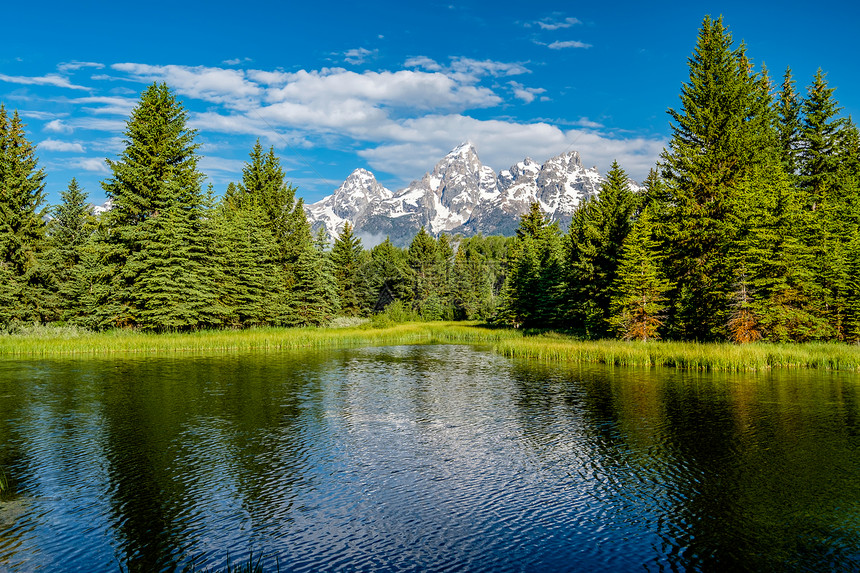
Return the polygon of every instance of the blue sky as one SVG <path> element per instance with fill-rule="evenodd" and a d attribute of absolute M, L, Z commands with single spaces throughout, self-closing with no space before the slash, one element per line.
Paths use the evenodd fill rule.
<path fill-rule="evenodd" d="M 275 148 L 289 179 L 309 203 L 332 192 L 357 167 L 370 169 L 393 191 L 418 178 L 459 142 L 473 141 L 483 162 L 499 171 L 528 156 L 540 162 L 570 149 L 579 151 L 586 166 L 596 165 L 603 173 L 614 158 L 638 181 L 654 165 L 670 134 L 668 108 L 675 107 L 702 17 L 722 14 L 736 41 L 744 41 L 755 65 L 766 64 L 777 83 L 789 64 L 802 94 L 819 66 L 825 71 L 845 114 L 860 116 L 860 85 L 856 31 L 860 8 L 847 2 L 718 3 L 574 2 L 258 2 L 152 2 L 143 3 L 71 2 L 17 2 L 5 7 L 0 70 L 0 101 L 21 113 L 47 175 L 48 202 L 54 203 L 74 175 L 96 203 L 105 200 L 100 183 L 107 174 L 104 158 L 115 158 L 122 148 L 124 124 L 141 91 L 153 81 L 167 81 L 185 105 L 201 146 L 201 169 L 219 192 L 236 179 L 255 139 Z"/>

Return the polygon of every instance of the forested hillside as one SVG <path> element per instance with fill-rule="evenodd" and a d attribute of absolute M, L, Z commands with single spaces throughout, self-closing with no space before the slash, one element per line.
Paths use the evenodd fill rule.
<path fill-rule="evenodd" d="M 578 206 L 568 230 L 548 222 L 535 203 L 513 238 L 432 236 L 423 228 L 404 250 L 387 241 L 366 250 L 348 224 L 332 246 L 324 234 L 313 234 L 297 190 L 287 183 L 277 155 L 256 142 L 239 180 L 221 196 L 203 186 L 195 131 L 188 127 L 186 111 L 168 86 L 154 83 L 143 92 L 125 127 L 123 152 L 108 164 L 111 173 L 101 184 L 114 207 L 97 217 L 74 178 L 57 206 L 45 207 L 44 176 L 19 114 L 0 106 L 0 327 L 8 332 L 30 323 L 68 323 L 99 330 L 120 327 L 165 331 L 281 325 L 324 325 L 337 315 L 359 316 L 381 311 L 426 319 L 485 319 L 518 326 L 562 329 L 595 338 L 778 341 L 835 340 L 860 341 L 860 136 L 851 118 L 844 117 L 823 71 L 814 75 L 805 91 L 799 91 L 789 68 L 776 85 L 765 68 L 756 70 L 743 45 L 737 45 L 721 20 L 704 19 L 677 107 L 670 110 L 672 137 L 641 192 L 632 192 L 624 169 L 615 162 L 598 196 Z"/>

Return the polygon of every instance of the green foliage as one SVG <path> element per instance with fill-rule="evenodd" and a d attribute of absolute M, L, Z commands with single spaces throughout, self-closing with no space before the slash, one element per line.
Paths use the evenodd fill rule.
<path fill-rule="evenodd" d="M 744 233 L 735 197 L 739 186 L 753 169 L 765 164 L 773 175 L 781 170 L 775 126 L 776 116 L 771 106 L 770 85 L 766 75 L 753 73 L 744 47 L 733 48 L 731 35 L 720 20 L 708 19 L 704 20 L 693 56 L 689 60 L 690 74 L 688 83 L 682 86 L 681 109 L 671 111 L 673 136 L 662 157 L 662 178 L 665 185 L 661 206 L 656 212 L 667 277 L 677 288 L 670 294 L 671 310 L 668 319 L 668 334 L 673 337 L 705 340 L 725 337 L 734 282 L 730 253 Z"/>
<path fill-rule="evenodd" d="M 566 274 L 565 279 L 565 310 L 568 328 L 583 331 L 592 337 L 605 337 L 610 331 L 610 302 L 612 286 L 616 279 L 624 241 L 631 229 L 633 217 L 638 208 L 639 198 L 629 189 L 627 173 L 614 161 L 597 198 L 581 205 L 575 213 L 565 243 Z"/>
<path fill-rule="evenodd" d="M 387 237 L 386 240 L 370 250 L 370 255 L 361 268 L 365 308 L 371 311 L 379 311 L 395 300 L 400 300 L 411 304 L 412 296 L 411 282 L 412 283 L 411 271 L 406 259 L 406 253 L 392 243 Z"/>
<path fill-rule="evenodd" d="M 212 271 L 213 263 L 205 247 L 206 225 L 205 199 L 201 190 L 202 175 L 197 169 L 197 145 L 193 142 L 196 132 L 186 127 L 187 113 L 166 85 L 153 84 L 144 91 L 127 124 L 125 147 L 117 161 L 107 160 L 113 176 L 102 184 L 114 207 L 103 216 L 101 231 L 96 235 L 101 268 L 96 271 L 91 295 L 96 327 L 134 326 L 150 330 L 184 330 L 220 324 L 220 313 L 213 307 L 217 297 Z"/>
<path fill-rule="evenodd" d="M 652 219 L 650 210 L 646 209 L 623 242 L 622 252 L 612 286 L 609 323 L 617 335 L 626 340 L 651 340 L 659 338 L 658 328 L 662 326 L 666 308 L 666 294 L 670 289 L 670 284 L 662 275 L 657 263 L 657 244 L 652 238 Z"/>
<path fill-rule="evenodd" d="M 92 207 L 88 202 L 86 193 L 73 177 L 67 189 L 61 193 L 62 203 L 53 209 L 53 216 L 48 224 L 48 251 L 46 255 L 46 264 L 53 275 L 58 296 L 59 318 L 65 322 L 81 320 L 86 312 L 82 304 L 88 288 L 90 241 L 97 224 Z"/>
<path fill-rule="evenodd" d="M 349 316 L 357 316 L 362 314 L 361 295 L 360 267 L 363 249 L 359 238 L 354 235 L 352 225 L 347 221 L 334 243 L 331 254 L 331 259 L 334 266 L 334 274 L 337 284 L 337 292 L 340 303 L 340 310 L 342 314 Z"/>
<path fill-rule="evenodd" d="M 506 323 L 528 328 L 552 326 L 560 319 L 558 311 L 562 286 L 559 279 L 562 273 L 562 249 L 561 234 L 556 223 L 551 224 L 541 215 L 538 204 L 532 204 L 530 211 L 524 215 L 517 233 L 517 237 L 511 249 L 509 269 L 503 292 L 499 318 Z"/>
<path fill-rule="evenodd" d="M 40 267 L 40 259 L 43 253 L 45 233 L 44 214 L 44 170 L 39 168 L 34 145 L 27 140 L 23 123 L 17 111 L 9 118 L 4 106 L 0 104 L 0 271 L 4 279 L 0 291 L 0 328 L 6 327 L 17 320 L 36 321 L 51 317 L 53 313 L 52 304 L 46 299 L 50 293 L 49 277 L 45 277 L 45 269 Z"/>

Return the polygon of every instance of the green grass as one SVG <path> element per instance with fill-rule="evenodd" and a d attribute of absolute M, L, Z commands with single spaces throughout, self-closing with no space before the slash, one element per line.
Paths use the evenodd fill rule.
<path fill-rule="evenodd" d="M 429 323 L 405 323 L 376 328 L 367 323 L 337 328 L 266 328 L 243 330 L 213 330 L 185 333 L 164 333 L 158 334 L 127 330 L 119 330 L 97 333 L 67 328 L 36 328 L 17 334 L 0 336 L 0 356 L 11 357 L 81 355 L 104 355 L 130 353 L 176 353 L 306 348 L 327 348 L 357 346 L 449 342 L 492 344 L 507 337 L 521 336 L 514 330 L 482 328 L 474 323 L 433 322 Z"/>
<path fill-rule="evenodd" d="M 810 368 L 834 370 L 860 371 L 860 347 L 837 343 L 776 344 L 760 343 L 741 345 L 725 343 L 667 342 L 660 341 L 634 342 L 612 340 L 584 341 L 555 336 L 537 336 L 502 341 L 495 346 L 496 351 L 507 357 L 556 362 L 583 363 L 600 363 L 623 366 L 659 366 L 686 369 L 731 372 L 758 371 L 776 368 Z"/>
<path fill-rule="evenodd" d="M 584 341 L 556 333 L 533 333 L 462 322 L 411 322 L 395 324 L 385 321 L 353 320 L 341 320 L 331 328 L 266 328 L 243 330 L 214 330 L 186 333 L 168 333 L 156 334 L 127 330 L 118 330 L 101 333 L 66 327 L 34 327 L 13 335 L 0 335 L 0 357 L 100 356 L 133 353 L 189 353 L 392 345 L 396 344 L 455 343 L 492 345 L 496 351 L 507 357 L 563 363 L 603 363 L 612 365 L 646 367 L 658 366 L 685 369 L 732 372 L 764 370 L 774 368 L 811 368 L 833 370 L 860 371 L 860 346 L 835 343 L 780 344 L 759 343 L 744 345 L 724 343 L 668 342 L 659 341 L 631 342 L 612 340 Z"/>

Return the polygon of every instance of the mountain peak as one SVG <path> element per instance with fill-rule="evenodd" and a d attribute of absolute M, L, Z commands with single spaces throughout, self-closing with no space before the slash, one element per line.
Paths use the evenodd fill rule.
<path fill-rule="evenodd" d="M 381 186 L 370 171 L 356 168 L 333 195 L 308 207 L 309 218 L 314 226 L 323 225 L 333 237 L 348 219 L 357 231 L 376 236 L 388 236 L 398 245 L 406 245 L 422 225 L 433 233 L 460 233 L 469 237 L 475 233 L 511 235 L 515 232 L 522 214 L 528 212 L 530 203 L 538 202 L 545 213 L 564 227 L 570 221 L 576 207 L 599 193 L 602 178 L 596 170 L 582 168 L 579 152 L 567 151 L 540 164 L 528 158 L 498 173 L 482 164 L 472 143 L 467 140 L 456 147 L 419 180 L 394 193 Z"/>
<path fill-rule="evenodd" d="M 446 158 L 460 157 L 477 156 L 476 150 L 473 144 L 469 141 L 465 141 L 457 146 L 446 155 Z"/>

